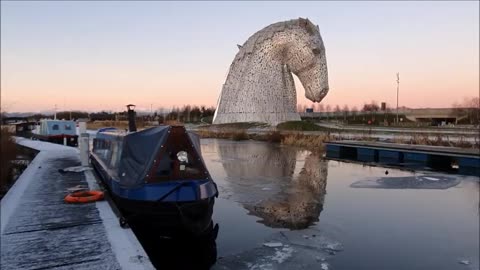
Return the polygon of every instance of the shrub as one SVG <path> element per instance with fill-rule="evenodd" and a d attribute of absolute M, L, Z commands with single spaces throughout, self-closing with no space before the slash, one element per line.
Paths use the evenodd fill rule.
<path fill-rule="evenodd" d="M 244 140 L 248 140 L 249 139 L 248 134 L 244 131 L 240 131 L 238 132 L 234 132 L 231 136 L 232 139 L 236 141 Z"/>
<path fill-rule="evenodd" d="M 274 143 L 279 143 L 281 142 L 283 138 L 282 134 L 278 131 L 274 131 L 267 133 L 266 138 L 267 141 Z"/>
<path fill-rule="evenodd" d="M 13 165 L 12 162 L 16 157 L 17 153 L 17 149 L 13 138 L 6 128 L 2 128 L 0 132 L 1 132 L 0 137 L 0 168 L 1 166 L 0 175 L 0 194 L 4 194 L 8 189 L 11 184 L 11 177 Z"/>

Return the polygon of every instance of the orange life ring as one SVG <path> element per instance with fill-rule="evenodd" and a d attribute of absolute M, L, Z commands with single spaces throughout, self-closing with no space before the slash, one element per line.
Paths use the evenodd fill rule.
<path fill-rule="evenodd" d="M 72 193 L 68 195 L 64 198 L 64 201 L 68 203 L 86 203 L 98 201 L 103 199 L 105 194 L 101 191 L 92 190 L 90 191 L 80 191 Z"/>

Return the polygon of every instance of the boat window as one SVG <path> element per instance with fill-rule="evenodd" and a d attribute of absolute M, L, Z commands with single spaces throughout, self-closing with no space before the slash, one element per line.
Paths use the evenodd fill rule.
<path fill-rule="evenodd" d="M 72 128 L 70 124 L 65 124 L 65 130 L 72 130 Z"/>
<path fill-rule="evenodd" d="M 93 151 L 105 164 L 109 164 L 110 162 L 110 157 L 111 153 L 110 148 L 110 142 L 106 140 L 102 139 L 94 139 L 94 146 Z"/>
<path fill-rule="evenodd" d="M 109 166 L 111 169 L 115 169 L 118 168 L 118 165 L 120 161 L 121 154 L 122 148 L 122 144 L 118 141 L 113 141 L 111 147 L 111 157 Z"/>
<path fill-rule="evenodd" d="M 57 124 L 55 124 L 52 126 L 52 130 L 59 130 L 59 125 Z"/>

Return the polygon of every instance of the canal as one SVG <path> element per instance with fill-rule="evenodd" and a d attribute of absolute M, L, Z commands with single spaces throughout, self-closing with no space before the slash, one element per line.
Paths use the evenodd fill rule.
<path fill-rule="evenodd" d="M 218 260 L 212 269 L 444 269 L 479 269 L 479 177 L 432 172 L 412 171 L 325 160 L 320 154 L 292 147 L 253 141 L 235 141 L 212 139 L 203 139 L 202 144 L 202 153 L 209 170 L 219 187 L 220 195 L 215 204 L 214 221 L 219 227 L 215 251 Z"/>

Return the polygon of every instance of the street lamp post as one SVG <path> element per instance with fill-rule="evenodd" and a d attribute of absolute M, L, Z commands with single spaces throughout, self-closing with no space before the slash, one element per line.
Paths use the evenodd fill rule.
<path fill-rule="evenodd" d="M 398 126 L 399 123 L 399 114 L 398 110 L 399 106 L 399 73 L 397 72 L 397 99 L 396 116 L 396 122 Z"/>

